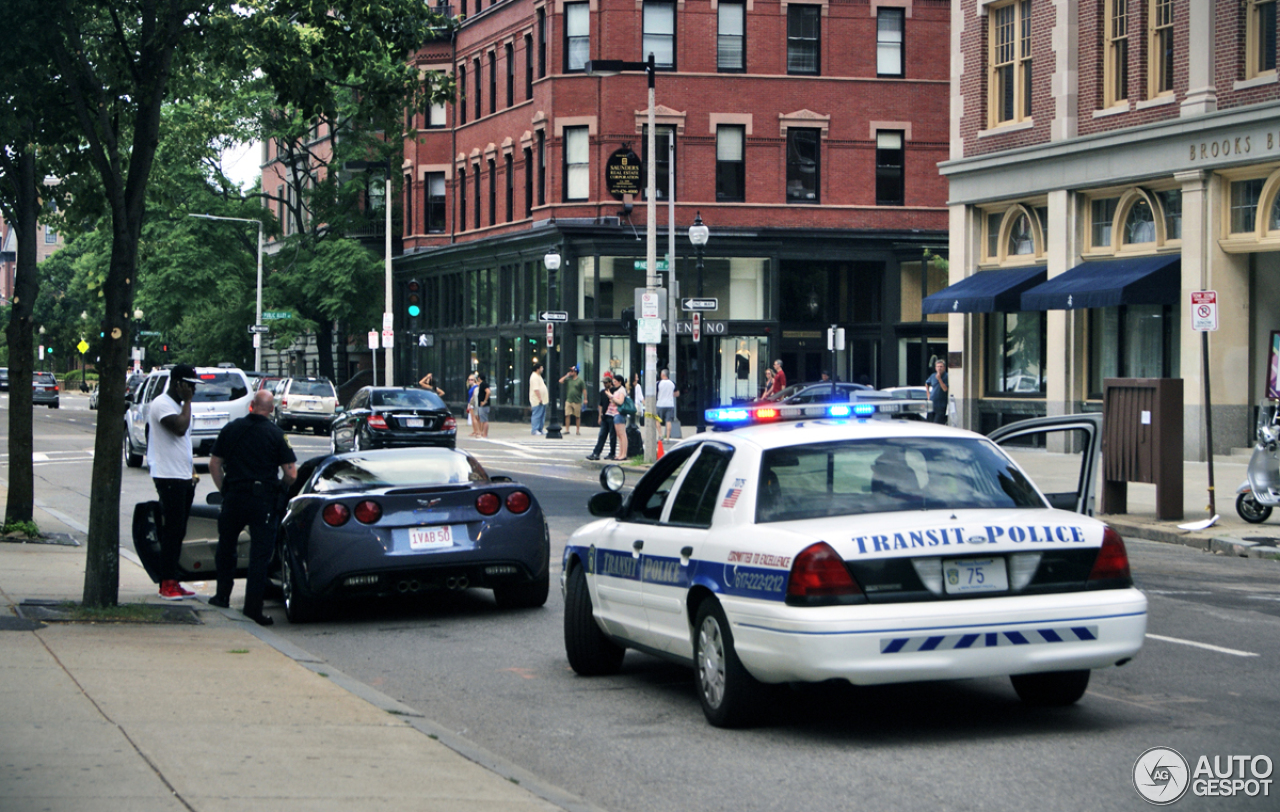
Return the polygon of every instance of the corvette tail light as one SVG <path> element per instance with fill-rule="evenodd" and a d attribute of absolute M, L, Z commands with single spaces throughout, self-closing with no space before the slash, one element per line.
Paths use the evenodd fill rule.
<path fill-rule="evenodd" d="M 832 547 L 825 542 L 818 542 L 804 549 L 793 561 L 787 588 L 787 605 L 818 606 L 865 602 L 865 596 L 852 577 L 843 561 Z"/>
<path fill-rule="evenodd" d="M 1104 531 L 1103 540 L 1088 579 L 1087 587 L 1091 589 L 1118 588 L 1127 588 L 1133 585 L 1126 549 L 1121 536 L 1116 530 L 1108 526 Z"/>
<path fill-rule="evenodd" d="M 531 502 L 529 496 L 524 491 L 514 491 L 506 498 L 506 506 L 509 511 L 516 514 L 521 514 L 529 509 Z"/>
<path fill-rule="evenodd" d="M 451 431 L 456 430 L 457 423 L 453 416 L 447 416 L 443 422 L 442 429 L 446 431 Z"/>
<path fill-rule="evenodd" d="M 501 501 L 498 496 L 492 493 L 484 493 L 477 498 L 476 503 L 476 509 L 483 515 L 489 516 L 497 513 L 501 506 Z"/>
<path fill-rule="evenodd" d="M 372 524 L 378 521 L 382 516 L 382 508 L 378 503 L 370 500 L 366 500 L 358 503 L 355 508 L 354 513 L 357 520 L 364 524 Z"/>
<path fill-rule="evenodd" d="M 369 428 L 380 430 L 386 430 L 388 426 L 385 419 L 380 415 L 371 415 L 367 421 Z"/>
<path fill-rule="evenodd" d="M 336 528 L 343 525 L 350 519 L 350 511 L 346 506 L 340 503 L 331 503 L 324 508 L 322 512 L 322 517 L 325 523 Z"/>

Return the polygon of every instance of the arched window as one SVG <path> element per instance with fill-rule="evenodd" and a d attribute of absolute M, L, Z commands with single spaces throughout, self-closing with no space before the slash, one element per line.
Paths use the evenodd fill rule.
<path fill-rule="evenodd" d="M 1031 220 L 1025 212 L 1020 212 L 1013 221 L 1009 229 L 1009 237 L 1007 247 L 1007 254 L 1011 256 L 1030 255 L 1035 253 L 1035 240 Z"/>
<path fill-rule="evenodd" d="M 1127 215 L 1123 231 L 1125 244 L 1137 244 L 1154 243 L 1156 239 L 1156 227 L 1154 213 L 1150 204 L 1145 198 L 1140 198 L 1133 203 Z"/>

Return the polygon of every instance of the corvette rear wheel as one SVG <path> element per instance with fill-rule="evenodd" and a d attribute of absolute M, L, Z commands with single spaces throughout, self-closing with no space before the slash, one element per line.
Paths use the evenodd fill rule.
<path fill-rule="evenodd" d="M 1012 684 L 1020 699 L 1026 704 L 1039 707 L 1064 707 L 1075 703 L 1081 698 L 1087 689 L 1091 672 L 1087 670 L 1069 671 L 1016 675 L 1010 677 Z"/>
<path fill-rule="evenodd" d="M 495 600 L 499 607 L 506 609 L 514 609 L 537 608 L 543 606 L 548 599 L 550 582 L 549 567 L 540 576 L 529 582 L 497 586 L 493 589 Z"/>
<path fill-rule="evenodd" d="M 748 673 L 736 654 L 731 630 L 723 609 L 714 598 L 708 598 L 699 606 L 694 627 L 694 655 L 698 696 L 708 722 L 717 727 L 740 727 L 754 722 L 764 704 L 766 687 Z"/>
<path fill-rule="evenodd" d="M 319 618 L 319 606 L 302 582 L 301 575 L 291 554 L 282 546 L 279 551 L 281 570 L 281 584 L 286 613 L 290 623 L 299 624 L 313 621 Z"/>
<path fill-rule="evenodd" d="M 625 648 L 617 644 L 602 631 L 594 620 L 591 600 L 584 570 L 581 566 L 575 566 L 569 574 L 566 587 L 564 622 L 564 635 L 566 652 L 571 666 L 576 673 L 585 676 L 599 676 L 616 674 L 620 670 L 625 654 Z"/>

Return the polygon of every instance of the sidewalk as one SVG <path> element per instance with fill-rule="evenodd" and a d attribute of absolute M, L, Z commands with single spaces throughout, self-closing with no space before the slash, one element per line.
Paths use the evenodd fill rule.
<path fill-rule="evenodd" d="M 86 548 L 43 544 L 0 543 L 0 809 L 4 811 L 47 810 L 305 810 L 585 810 L 593 808 L 422 718 L 420 714 L 330 668 L 232 611 L 222 612 L 200 602 L 182 601 L 198 610 L 200 625 L 160 625 L 125 623 L 50 623 L 39 628 L 15 615 L 14 606 L 28 599 L 80 600 Z M 119 603 L 158 602 L 156 588 L 139 566 L 121 557 Z M 37 520 L 48 533 L 73 532 L 37 509 Z"/>

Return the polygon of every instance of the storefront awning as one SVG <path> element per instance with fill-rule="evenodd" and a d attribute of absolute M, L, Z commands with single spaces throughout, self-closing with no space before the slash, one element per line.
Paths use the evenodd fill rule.
<path fill-rule="evenodd" d="M 1014 270 L 994 270 L 978 272 L 924 299 L 923 310 L 924 314 L 957 313 L 1014 312 L 1021 310 L 1021 297 L 1023 292 L 1045 281 L 1047 272 L 1044 265 Z"/>
<path fill-rule="evenodd" d="M 1023 293 L 1020 309 L 1025 311 L 1064 310 L 1146 304 L 1178 304 L 1181 293 L 1180 253 L 1127 259 L 1090 261 L 1083 263 Z"/>

